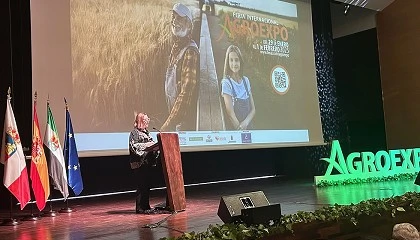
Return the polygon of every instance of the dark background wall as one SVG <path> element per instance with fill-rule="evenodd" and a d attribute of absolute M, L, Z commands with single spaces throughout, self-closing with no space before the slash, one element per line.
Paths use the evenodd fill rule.
<path fill-rule="evenodd" d="M 335 76 L 337 80 L 337 94 L 347 125 L 347 139 L 343 139 L 342 144 L 351 151 L 376 151 L 386 149 L 386 141 L 384 121 L 382 101 L 382 96 L 377 36 L 376 28 L 334 39 L 334 66 Z"/>
<path fill-rule="evenodd" d="M 357 46 L 346 44 L 347 36 L 333 41 L 331 27 L 331 19 L 329 1 L 321 0 L 312 0 L 315 52 L 319 98 L 324 138 L 327 145 L 316 147 L 305 147 L 239 150 L 234 151 L 190 152 L 182 153 L 184 179 L 186 183 L 192 183 L 269 175 L 283 175 L 288 178 L 311 178 L 315 175 L 324 174 L 326 165 L 318 159 L 329 155 L 329 143 L 336 138 L 342 142 L 344 152 L 366 149 L 372 147 L 385 149 L 382 117 L 382 104 L 378 99 L 377 93 L 381 93 L 379 81 L 376 39 L 374 32 L 348 37 L 358 39 L 359 42 L 371 42 L 364 46 L 370 49 L 363 54 L 369 54 L 369 70 L 362 65 L 352 64 L 342 68 L 344 61 L 349 61 L 349 55 L 354 53 Z M 29 0 L 9 0 L 0 2 L 0 29 L 1 33 L 0 78 L 0 126 L 3 126 L 3 114 L 5 110 L 5 98 L 8 85 L 12 87 L 13 105 L 19 129 L 24 146 L 30 146 L 32 126 L 32 101 L 30 49 L 30 25 Z M 115 156 L 111 157 L 80 158 L 85 188 L 82 195 L 133 189 L 127 156 Z M 0 190 L 0 207 L 8 206 L 7 190 L 1 185 Z M 163 186 L 163 180 L 160 174 L 157 174 L 155 186 Z M 359 89 L 358 94 L 349 94 L 350 89 Z M 346 78 L 349 70 L 353 73 L 353 78 Z M 369 126 L 377 124 L 376 131 Z M 0 167 L 0 176 L 2 179 L 3 167 Z M 366 77 L 366 71 L 370 71 L 370 77 Z M 362 83 L 367 87 L 359 90 Z M 54 198 L 58 191 L 52 191 Z M 357 108 L 353 103 L 358 102 Z"/>

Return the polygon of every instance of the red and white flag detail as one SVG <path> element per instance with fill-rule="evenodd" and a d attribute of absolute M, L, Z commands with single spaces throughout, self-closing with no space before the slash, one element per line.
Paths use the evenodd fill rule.
<path fill-rule="evenodd" d="M 4 175 L 3 182 L 5 186 L 17 199 L 20 203 L 21 210 L 25 207 L 30 200 L 30 192 L 28 176 L 25 159 L 13 111 L 10 101 L 10 96 L 8 96 L 4 124 L 4 128 L 1 151 L 0 161 L 4 166 Z"/>

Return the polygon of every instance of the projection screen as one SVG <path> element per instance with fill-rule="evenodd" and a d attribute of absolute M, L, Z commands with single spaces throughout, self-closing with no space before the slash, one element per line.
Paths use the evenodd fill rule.
<path fill-rule="evenodd" d="M 256 1 L 250 0 L 223 1 L 193 0 L 175 1 L 165 0 L 31 0 L 31 25 L 33 90 L 38 92 L 37 110 L 41 125 L 46 121 L 46 103 L 48 98 L 59 133 L 64 134 L 65 129 L 64 98 L 67 100 L 72 119 L 79 156 L 94 156 L 127 154 L 128 136 L 133 127 L 134 115 L 138 112 L 146 112 L 151 119 L 149 126 L 154 139 L 159 131 L 178 131 L 181 151 L 192 151 L 320 145 L 324 143 L 322 132 L 316 81 L 310 0 L 279 1 L 275 0 Z M 199 54 L 195 82 L 196 95 L 183 105 L 179 101 L 180 111 L 195 121 L 193 127 L 186 127 L 180 123 L 171 128 L 162 129 L 166 121 L 175 114 L 167 103 L 166 76 L 172 45 L 176 42 L 171 29 L 172 9 L 175 3 L 181 3 L 189 9 L 192 19 L 191 39 L 196 43 Z M 241 129 L 232 119 L 227 107 L 230 103 L 237 104 L 235 98 L 221 89 L 233 87 L 229 74 L 231 56 L 225 52 L 232 44 L 240 50 L 241 60 L 240 65 L 242 88 L 242 97 L 250 99 L 248 105 L 254 112 L 248 111 L 244 116 L 251 116 Z M 176 98 L 182 95 L 182 88 Z"/>

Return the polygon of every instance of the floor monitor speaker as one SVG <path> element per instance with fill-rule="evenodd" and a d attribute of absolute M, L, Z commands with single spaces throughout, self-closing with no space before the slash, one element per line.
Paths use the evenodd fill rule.
<path fill-rule="evenodd" d="M 254 221 L 264 221 L 262 215 L 270 211 L 276 211 L 275 216 L 281 216 L 280 204 L 271 205 L 262 191 L 258 191 L 254 192 L 251 192 L 232 195 L 224 196 L 221 197 L 217 214 L 224 223 L 229 223 L 233 222 L 242 221 L 250 223 L 254 223 Z M 269 217 L 270 217 L 274 214 L 270 214 Z"/>

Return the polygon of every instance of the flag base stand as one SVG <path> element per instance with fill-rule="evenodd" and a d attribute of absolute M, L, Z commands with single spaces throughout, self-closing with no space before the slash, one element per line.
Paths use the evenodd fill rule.
<path fill-rule="evenodd" d="M 59 214 L 55 211 L 53 210 L 49 210 L 51 211 L 45 212 L 44 211 L 43 216 L 46 217 L 55 217 Z"/>
<path fill-rule="evenodd" d="M 71 208 L 70 206 L 69 208 L 69 199 L 67 199 L 66 202 L 66 207 L 62 208 L 61 208 L 59 212 L 62 213 L 71 213 L 76 211 L 76 210 Z"/>
<path fill-rule="evenodd" d="M 58 211 L 61 213 L 71 213 L 76 211 L 76 210 L 69 207 L 66 207 L 61 209 Z"/>
<path fill-rule="evenodd" d="M 41 217 L 39 216 L 33 215 L 35 214 L 31 214 L 27 216 L 26 216 L 21 220 L 24 221 L 36 221 L 40 220 Z"/>
<path fill-rule="evenodd" d="M 15 226 L 20 224 L 22 223 L 18 220 L 13 218 L 8 219 L 4 220 L 1 224 L 3 226 Z"/>

